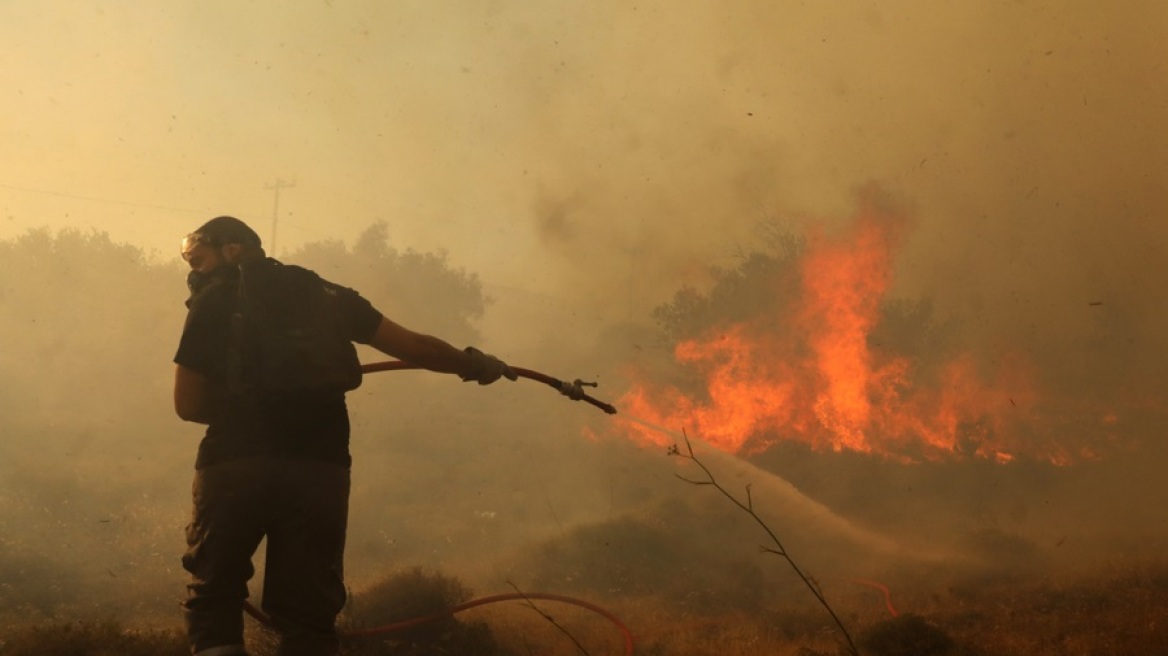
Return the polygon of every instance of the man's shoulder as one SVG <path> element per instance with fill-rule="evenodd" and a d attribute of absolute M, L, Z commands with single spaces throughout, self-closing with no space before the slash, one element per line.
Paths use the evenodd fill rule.
<path fill-rule="evenodd" d="M 242 270 L 255 276 L 257 275 L 275 280 L 293 282 L 300 282 L 324 280 L 320 275 L 310 268 L 294 264 L 287 264 L 271 258 L 266 259 L 248 265 Z"/>
<path fill-rule="evenodd" d="M 301 296 L 304 301 L 311 302 L 311 297 L 322 295 L 329 298 L 362 299 L 361 295 L 357 290 L 323 277 L 313 269 L 299 265 L 285 263 L 269 258 L 264 262 L 257 262 L 249 267 L 250 273 L 245 273 L 245 277 L 253 281 L 245 285 L 250 289 L 255 288 L 264 289 L 266 293 Z"/>

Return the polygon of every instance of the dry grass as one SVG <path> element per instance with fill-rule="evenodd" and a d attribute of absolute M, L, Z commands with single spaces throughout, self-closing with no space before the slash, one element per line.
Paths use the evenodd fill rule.
<path fill-rule="evenodd" d="M 1168 562 L 1123 567 L 1087 578 L 1043 578 L 1032 580 L 970 580 L 937 584 L 934 590 L 918 579 L 912 589 L 889 583 L 902 616 L 892 619 L 879 599 L 860 591 L 839 596 L 838 610 L 856 633 L 862 654 L 869 656 L 1120 656 L 1168 653 Z M 835 656 L 841 652 L 837 638 L 820 610 L 810 604 L 784 604 L 752 609 L 726 609 L 703 614 L 699 609 L 679 609 L 674 599 L 654 596 L 587 596 L 588 600 L 614 612 L 635 634 L 637 656 L 709 656 Z M 392 654 L 494 654 L 498 656 L 580 655 L 572 641 L 522 602 L 509 602 L 460 613 L 456 626 L 450 623 L 393 643 L 348 645 L 349 656 Z M 0 656 L 164 656 L 185 654 L 178 625 L 152 630 L 128 630 L 116 622 L 57 622 L 27 625 L 10 616 L 1 626 Z M 585 610 L 549 603 L 535 602 L 584 645 L 591 656 L 622 654 L 621 632 L 611 623 Z M 415 572 L 400 580 L 434 601 L 463 598 L 465 591 L 457 581 L 433 574 Z M 366 600 L 366 610 L 397 605 L 394 593 L 386 592 L 381 601 Z"/>
<path fill-rule="evenodd" d="M 118 622 L 107 621 L 94 623 L 56 622 L 30 626 L 9 626 L 0 639 L 0 654 L 7 656 L 183 656 L 189 653 L 185 638 L 178 629 L 137 631 L 124 629 Z"/>
<path fill-rule="evenodd" d="M 499 489 L 484 485 L 484 494 L 446 494 L 423 464 L 460 456 L 458 475 L 473 481 L 492 481 L 497 463 L 454 439 L 443 453 L 421 452 L 447 443 L 422 439 L 394 458 L 407 463 L 357 496 L 353 536 L 355 572 L 363 574 L 382 562 L 421 563 L 468 577 L 488 563 L 526 591 L 573 595 L 611 610 L 633 630 L 638 656 L 700 656 L 717 655 L 838 656 L 840 645 L 828 618 L 772 554 L 759 554 L 756 528 L 739 512 L 674 480 L 672 468 L 660 468 L 661 453 L 645 456 L 608 446 L 584 453 L 598 462 L 591 469 L 615 472 L 612 487 L 574 480 L 567 471 L 540 472 L 556 485 L 521 485 L 524 468 L 517 468 Z M 832 506 L 915 540 L 917 533 L 952 535 L 951 526 L 986 525 L 996 529 L 971 533 L 970 547 L 1000 572 L 955 572 L 945 566 L 907 572 L 870 571 L 833 553 L 811 568 L 865 656 L 931 656 L 1030 656 L 1124 656 L 1168 653 L 1168 560 L 1147 558 L 1089 572 L 1039 569 L 1050 554 L 1073 546 L 1018 538 L 1023 516 L 1040 519 L 1045 499 L 1062 499 L 1067 488 L 1094 494 L 1133 472 L 1129 466 L 1110 478 L 1078 480 L 1076 470 L 895 467 L 848 460 L 794 456 L 779 464 Z M 184 654 L 179 603 L 185 578 L 177 562 L 182 524 L 189 511 L 183 485 L 157 483 L 151 496 L 83 484 L 82 476 L 8 477 L 0 537 L 0 656 L 164 656 Z M 351 643 L 347 655 L 453 653 L 507 656 L 580 655 L 572 641 L 522 602 L 507 602 L 458 614 L 459 627 L 393 644 Z M 594 656 L 622 654 L 620 632 L 607 621 L 581 609 L 537 601 Z M 893 622 L 878 592 L 840 580 L 845 574 L 823 564 L 845 562 L 888 585 L 903 619 Z M 570 505 L 589 490 L 616 511 L 600 517 Z M 451 651 L 451 631 L 462 631 L 497 651 Z M 471 593 L 456 582 L 437 583 L 436 603 L 454 603 Z M 512 592 L 503 582 L 478 573 L 474 595 Z M 353 616 L 370 606 L 374 585 L 355 581 Z M 1107 505 L 1127 512 L 1116 522 L 1139 526 L 1145 502 Z M 823 546 L 799 524 L 776 526 L 816 548 Z M 526 526 L 559 523 L 565 526 L 552 535 L 521 532 Z M 393 529 L 367 554 L 359 546 L 383 529 Z M 1146 554 L 1164 544 L 1160 536 L 1143 541 Z M 499 518 L 483 519 L 477 510 L 499 511 Z M 1110 553 L 1137 553 L 1127 542 Z M 921 517 L 945 526 L 915 525 Z M 88 546 L 79 560 L 76 545 Z M 943 488 L 947 494 L 917 493 Z M 1083 504 L 1066 504 L 1078 514 Z"/>
<path fill-rule="evenodd" d="M 1143 565 L 1085 579 L 1065 581 L 1049 580 L 1017 585 L 1005 581 L 968 588 L 951 588 L 938 596 L 929 612 L 960 644 L 978 648 L 977 654 L 1024 654 L 1032 656 L 1104 656 L 1128 654 L 1168 654 L 1168 564 L 1158 563 L 1154 565 Z"/>

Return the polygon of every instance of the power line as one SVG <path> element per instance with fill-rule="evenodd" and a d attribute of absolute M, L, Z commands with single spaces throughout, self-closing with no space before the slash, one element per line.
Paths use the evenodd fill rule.
<path fill-rule="evenodd" d="M 196 209 L 98 197 L 56 190 L 0 183 L 0 188 L 15 191 L 104 204 L 167 211 L 195 215 L 215 215 L 223 210 L 212 208 Z M 278 219 L 279 189 L 295 186 L 295 181 L 289 183 L 277 178 L 277 182 L 264 188 L 276 191 L 275 205 L 273 209 L 273 225 L 271 242 L 274 247 L 276 234 L 276 224 Z M 291 227 L 314 236 L 327 239 L 330 235 L 307 227 L 297 222 L 284 221 L 286 227 Z"/>
<path fill-rule="evenodd" d="M 273 185 L 266 185 L 265 188 L 274 191 L 274 199 L 270 248 L 272 257 L 276 257 L 277 237 L 277 227 L 279 215 L 279 206 L 280 192 L 282 188 L 289 188 L 295 186 L 295 181 L 286 184 L 282 179 L 278 178 Z"/>
<path fill-rule="evenodd" d="M 34 193 L 78 200 L 117 205 L 198 214 L 207 212 L 207 210 L 199 210 L 188 208 L 181 208 L 136 202 L 94 197 L 52 190 L 4 184 L 0 183 L 0 188 L 29 193 Z"/>

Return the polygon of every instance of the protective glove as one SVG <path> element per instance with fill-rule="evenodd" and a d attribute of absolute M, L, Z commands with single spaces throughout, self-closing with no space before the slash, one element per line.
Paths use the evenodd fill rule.
<path fill-rule="evenodd" d="M 518 379 L 518 374 L 506 364 L 494 356 L 484 353 L 473 347 L 467 347 L 464 351 L 469 357 L 469 364 L 465 372 L 460 377 L 464 382 L 475 381 L 482 385 L 488 385 L 503 377 L 513 381 Z"/>

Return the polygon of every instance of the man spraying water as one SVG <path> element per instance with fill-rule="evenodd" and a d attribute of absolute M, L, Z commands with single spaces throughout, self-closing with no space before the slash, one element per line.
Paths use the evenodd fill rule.
<path fill-rule="evenodd" d="M 192 576 L 184 606 L 191 649 L 196 656 L 245 656 L 242 618 L 254 553 L 263 538 L 267 540 L 262 607 L 280 633 L 279 656 L 326 656 L 337 651 L 336 618 L 345 603 L 343 560 L 350 483 L 349 420 L 344 394 L 361 383 L 361 370 L 351 343 L 364 343 L 414 366 L 486 385 L 504 377 L 516 381 L 517 373 L 505 363 L 474 348 L 459 349 L 434 336 L 414 332 L 385 317 L 357 292 L 324 280 L 311 271 L 267 258 L 256 232 L 237 218 L 221 215 L 184 238 L 181 254 L 190 267 L 188 313 L 175 357 L 174 405 L 179 418 L 208 426 L 198 449 L 193 490 L 193 519 L 188 528 L 183 566 Z"/>

